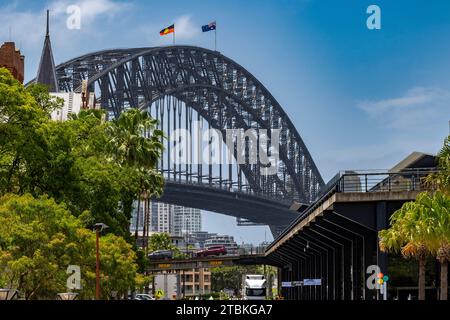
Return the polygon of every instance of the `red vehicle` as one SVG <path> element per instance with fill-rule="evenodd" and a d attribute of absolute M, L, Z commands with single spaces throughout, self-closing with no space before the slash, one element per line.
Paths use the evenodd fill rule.
<path fill-rule="evenodd" d="M 206 249 L 198 251 L 197 253 L 197 257 L 201 257 L 214 256 L 226 255 L 227 253 L 226 247 L 223 245 L 215 245 L 217 246 L 212 246 Z"/>

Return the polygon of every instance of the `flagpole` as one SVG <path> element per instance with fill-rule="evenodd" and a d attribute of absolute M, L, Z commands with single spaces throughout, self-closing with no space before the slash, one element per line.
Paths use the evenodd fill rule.
<path fill-rule="evenodd" d="M 173 39 L 173 45 L 175 45 L 175 27 L 174 25 Z"/>
<path fill-rule="evenodd" d="M 217 51 L 217 23 L 216 21 L 215 34 L 215 51 Z"/>

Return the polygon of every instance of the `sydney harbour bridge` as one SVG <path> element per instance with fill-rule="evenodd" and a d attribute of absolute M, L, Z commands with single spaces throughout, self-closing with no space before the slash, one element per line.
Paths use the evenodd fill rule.
<path fill-rule="evenodd" d="M 107 50 L 86 54 L 56 66 L 56 74 L 59 92 L 81 92 L 83 81 L 87 81 L 88 92 L 95 92 L 97 105 L 107 111 L 110 119 L 117 117 L 125 110 L 132 108 L 146 110 L 156 119 L 167 137 L 164 141 L 165 151 L 158 168 L 165 177 L 166 183 L 164 194 L 160 201 L 230 215 L 251 223 L 268 225 L 275 236 L 298 216 L 298 212 L 291 209 L 302 204 L 310 204 L 317 198 L 324 182 L 307 148 L 295 127 L 281 106 L 261 82 L 242 66 L 218 52 L 191 46 L 160 47 Z M 202 128 L 218 130 L 225 138 L 227 129 L 258 130 L 267 130 L 269 137 L 271 130 L 279 129 L 278 161 L 275 174 L 262 175 L 262 163 L 206 163 L 178 163 L 172 160 L 170 149 L 175 147 L 178 137 L 173 137 L 180 128 L 191 134 L 190 140 L 195 136 L 193 122 L 200 123 Z M 236 147 L 232 155 L 236 157 Z"/>

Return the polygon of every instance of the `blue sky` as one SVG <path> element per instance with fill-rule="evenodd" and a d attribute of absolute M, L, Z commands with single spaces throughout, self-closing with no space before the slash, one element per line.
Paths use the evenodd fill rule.
<path fill-rule="evenodd" d="M 12 38 L 26 56 L 26 80 L 35 77 L 44 35 L 45 8 L 52 9 L 52 41 L 56 64 L 90 51 L 108 48 L 152 46 L 170 44 L 173 38 L 158 36 L 161 29 L 175 22 L 177 33 L 177 43 L 213 48 L 213 32 L 202 34 L 200 26 L 217 19 L 218 49 L 253 73 L 271 92 L 291 118 L 304 140 L 325 180 L 330 179 L 337 171 L 345 169 L 389 168 L 413 151 L 436 153 L 449 129 L 450 109 L 450 2 L 439 0 L 430 1 L 412 0 L 339 0 L 252 0 L 202 1 L 198 0 L 146 1 L 95 0 L 9 1 L 0 0 L 0 41 L 9 40 L 9 25 L 12 29 Z M 80 30 L 67 30 L 66 25 L 66 7 L 77 3 L 82 9 L 82 25 Z M 382 30 L 368 30 L 366 26 L 366 9 L 372 3 L 381 7 Z M 225 232 L 223 225 L 234 225 L 234 218 L 205 214 L 205 225 L 212 231 Z M 233 228 L 234 236 L 256 242 L 264 240 L 264 228 Z"/>

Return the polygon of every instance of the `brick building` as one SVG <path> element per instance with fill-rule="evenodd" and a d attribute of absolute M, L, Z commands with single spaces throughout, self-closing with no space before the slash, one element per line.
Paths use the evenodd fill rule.
<path fill-rule="evenodd" d="M 3 67 L 9 70 L 14 77 L 19 81 L 23 83 L 24 79 L 24 56 L 20 54 L 20 50 L 16 49 L 14 42 L 5 42 L 0 48 L 0 67 Z"/>

